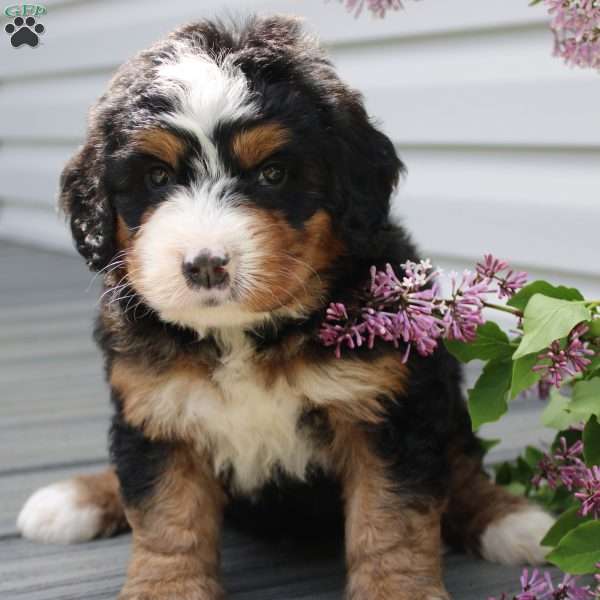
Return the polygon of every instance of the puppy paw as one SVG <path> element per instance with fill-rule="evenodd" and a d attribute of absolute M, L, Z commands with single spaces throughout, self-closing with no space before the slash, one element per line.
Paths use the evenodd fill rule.
<path fill-rule="evenodd" d="M 17 527 L 23 537 L 42 542 L 67 544 L 91 540 L 99 534 L 102 526 L 102 511 L 95 505 L 81 503 L 80 489 L 75 481 L 64 481 L 39 489 L 27 500 L 20 513 L 17 520 Z"/>
<path fill-rule="evenodd" d="M 541 546 L 541 541 L 554 522 L 554 518 L 537 506 L 530 505 L 517 512 L 513 512 L 490 524 L 484 532 L 481 538 L 481 555 L 487 560 L 507 565 L 520 565 L 525 564 L 537 565 L 545 563 L 545 557 L 550 549 Z"/>
<path fill-rule="evenodd" d="M 424 577 L 393 574 L 381 576 L 366 577 L 355 572 L 350 579 L 345 600 L 452 600 L 441 582 L 434 577 Z M 376 575 L 376 569 L 372 574 Z"/>

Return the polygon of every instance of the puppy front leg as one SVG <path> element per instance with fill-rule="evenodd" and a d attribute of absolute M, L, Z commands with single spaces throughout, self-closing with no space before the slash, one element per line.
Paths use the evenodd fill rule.
<path fill-rule="evenodd" d="M 168 447 L 168 454 L 151 489 L 139 504 L 127 500 L 127 481 L 122 482 L 126 505 L 126 514 L 133 531 L 133 554 L 129 565 L 126 583 L 118 600 L 217 600 L 224 596 L 218 580 L 219 562 L 219 534 L 224 496 L 206 460 L 187 447 Z"/>
<path fill-rule="evenodd" d="M 345 445 L 348 449 L 342 478 L 345 501 L 346 521 L 346 551 L 348 571 L 347 600 L 448 600 L 449 596 L 444 588 L 441 570 L 441 504 L 438 500 L 412 495 L 409 490 L 398 488 L 389 480 L 383 463 L 370 448 L 365 434 L 355 433 Z"/>

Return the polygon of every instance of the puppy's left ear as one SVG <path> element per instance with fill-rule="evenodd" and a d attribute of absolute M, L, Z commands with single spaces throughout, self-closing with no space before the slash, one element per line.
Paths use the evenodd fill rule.
<path fill-rule="evenodd" d="M 387 223 L 390 209 L 390 200 L 401 174 L 405 169 L 397 154 L 392 141 L 372 124 L 367 114 L 360 94 L 347 88 L 338 97 L 338 109 L 334 113 L 334 136 L 336 164 L 335 169 L 338 195 L 343 207 L 343 223 L 351 244 L 358 253 L 362 253 L 364 246 L 373 244 L 373 237 L 382 226 Z"/>
<path fill-rule="evenodd" d="M 60 190 L 59 201 L 60 207 L 70 220 L 71 232 L 78 252 L 82 255 L 90 269 L 97 271 L 107 266 L 116 252 L 114 231 L 115 227 L 115 215 L 103 186 L 104 167 L 100 157 L 100 149 L 89 139 L 69 161 L 63 169 L 60 179 Z"/>

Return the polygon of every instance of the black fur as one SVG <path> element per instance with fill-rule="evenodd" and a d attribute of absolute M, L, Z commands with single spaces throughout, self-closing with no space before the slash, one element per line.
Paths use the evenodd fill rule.
<path fill-rule="evenodd" d="M 121 486 L 121 492 L 124 502 L 131 506 L 139 506 L 147 496 L 151 494 L 160 478 L 168 459 L 170 448 L 169 444 L 150 440 L 139 430 L 126 423 L 121 414 L 121 401 L 113 391 L 113 402 L 116 412 L 113 418 L 110 434 L 110 454 L 111 462 L 115 467 Z"/>
<path fill-rule="evenodd" d="M 138 224 L 147 205 L 161 200 L 160 195 L 149 195 L 139 171 L 148 159 L 133 152 L 129 140 L 136 130 L 158 124 L 157 114 L 173 109 L 171 101 L 157 92 L 151 69 L 163 58 L 176 52 L 175 41 L 219 55 L 229 53 L 247 76 L 262 110 L 256 122 L 275 119 L 293 133 L 287 162 L 300 165 L 288 175 L 285 206 L 279 203 L 278 195 L 257 188 L 254 175 L 241 173 L 233 158 L 223 151 L 222 158 L 238 179 L 239 190 L 260 207 L 278 209 L 292 226 L 299 228 L 319 208 L 327 210 L 345 250 L 324 275 L 330 283 L 328 293 L 314 314 L 255 327 L 246 332 L 258 356 L 277 352 L 291 336 L 305 335 L 307 353 L 317 359 L 328 360 L 332 353 L 316 339 L 326 305 L 331 301 L 358 304 L 371 266 L 397 265 L 417 258 L 418 252 L 403 229 L 389 222 L 390 198 L 403 168 L 391 141 L 370 123 L 359 94 L 342 83 L 320 50 L 306 40 L 294 19 L 256 19 L 234 30 L 215 23 L 201 22 L 184 27 L 122 67 L 91 115 L 88 142 L 66 167 L 62 177 L 62 206 L 69 215 L 77 249 L 96 271 L 107 266 L 116 253 L 115 220 L 118 213 L 130 227 Z M 459 447 L 463 453 L 475 455 L 481 450 L 472 432 L 460 390 L 460 368 L 442 347 L 427 360 L 413 354 L 409 362 L 410 377 L 407 392 L 387 404 L 387 417 L 382 425 L 364 425 L 374 448 L 389 466 L 389 476 L 397 485 L 398 492 L 412 497 L 439 498 L 446 494 L 450 478 L 449 447 Z M 120 302 L 104 304 L 96 337 L 105 354 L 108 369 L 117 352 L 157 368 L 181 356 L 194 357 L 207 365 L 219 362 L 220 346 L 210 335 L 199 341 L 195 332 L 165 323 L 128 288 Z M 119 411 L 119 398 L 115 398 L 117 410 L 111 433 L 111 456 L 117 467 L 126 503 L 139 504 L 151 491 L 168 458 L 169 446 L 151 441 L 125 423 Z M 315 475 L 316 488 L 308 491 L 305 485 L 280 478 L 268 484 L 259 496 L 260 501 L 237 498 L 232 516 L 263 517 L 273 526 L 276 515 L 285 516 L 287 510 L 308 513 L 308 522 L 316 522 L 315 513 L 334 515 L 339 504 L 338 485 Z M 176 177 L 176 185 L 188 185 L 191 176 L 188 162 L 200 152 L 188 139 L 188 153 Z M 382 343 L 372 350 L 360 348 L 355 355 L 367 361 L 396 350 Z M 240 123 L 225 123 L 215 132 L 222 148 Z M 331 502 L 323 505 L 317 487 Z M 137 310 L 127 311 L 132 297 Z M 290 509 L 282 500 L 294 500 Z"/>

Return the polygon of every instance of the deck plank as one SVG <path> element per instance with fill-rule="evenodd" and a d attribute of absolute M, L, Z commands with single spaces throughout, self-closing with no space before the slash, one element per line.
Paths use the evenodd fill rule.
<path fill-rule="evenodd" d="M 130 543 L 130 535 L 67 547 L 37 544 L 19 539 L 9 539 L 0 544 L 0 597 L 7 600 L 76 600 L 84 597 L 105 600 L 113 599 L 124 581 Z M 267 544 L 228 530 L 223 538 L 223 579 L 230 598 L 237 600 L 302 599 L 329 600 L 341 600 L 345 574 L 341 548 L 333 546 L 325 549 L 285 542 Z M 490 594 L 502 591 L 514 591 L 520 572 L 519 567 L 502 567 L 457 554 L 446 556 L 445 581 L 455 600 L 482 600 Z M 27 576 L 23 572 L 23 564 L 27 564 Z"/>

